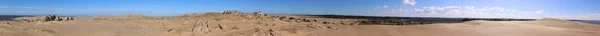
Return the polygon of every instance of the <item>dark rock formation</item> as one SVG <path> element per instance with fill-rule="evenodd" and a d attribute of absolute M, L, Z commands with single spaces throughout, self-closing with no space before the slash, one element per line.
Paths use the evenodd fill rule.
<path fill-rule="evenodd" d="M 40 17 L 43 18 L 40 20 L 47 21 L 61 21 L 74 20 L 74 18 L 70 17 L 61 17 L 54 15 L 46 15 L 48 16 L 44 16 Z"/>
<path fill-rule="evenodd" d="M 56 16 L 56 15 L 46 15 L 48 16 L 44 16 L 42 17 L 44 21 L 59 21 L 62 20 L 58 18 L 61 18 Z"/>
<path fill-rule="evenodd" d="M 74 20 L 74 18 L 73 17 L 64 17 L 64 19 L 63 17 L 61 21 L 62 21 Z"/>
<path fill-rule="evenodd" d="M 252 13 L 257 16 L 266 16 L 266 14 L 263 14 L 262 11 L 259 11 Z"/>
<path fill-rule="evenodd" d="M 222 13 L 224 14 L 242 14 L 244 13 L 237 11 L 239 10 L 227 10 Z"/>

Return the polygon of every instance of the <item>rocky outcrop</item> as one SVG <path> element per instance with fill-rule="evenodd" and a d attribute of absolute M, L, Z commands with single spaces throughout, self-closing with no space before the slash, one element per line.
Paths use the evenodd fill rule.
<path fill-rule="evenodd" d="M 13 20 L 26 21 L 30 22 L 35 21 L 64 21 L 73 20 L 76 18 L 70 17 L 61 17 L 54 15 L 46 15 L 48 16 L 43 16 L 29 17 L 22 17 L 16 18 Z"/>
<path fill-rule="evenodd" d="M 233 12 L 227 10 L 222 13 L 223 14 L 232 14 Z"/>
<path fill-rule="evenodd" d="M 227 10 L 222 13 L 224 14 L 242 14 L 244 13 L 237 11 L 239 10 Z"/>
<path fill-rule="evenodd" d="M 262 11 L 259 11 L 252 13 L 257 16 L 266 16 L 266 14 L 263 14 Z"/>
<path fill-rule="evenodd" d="M 74 20 L 74 18 L 70 17 L 61 17 L 54 15 L 47 15 L 49 16 L 45 16 L 41 17 L 45 20 L 43 21 L 61 21 Z"/>
<path fill-rule="evenodd" d="M 74 18 L 73 17 L 64 17 L 64 19 L 63 17 L 61 21 L 62 21 L 74 20 Z"/>
<path fill-rule="evenodd" d="M 48 16 L 44 16 L 42 17 L 44 21 L 60 21 L 61 20 L 60 17 L 55 16 L 57 15 L 46 15 Z"/>

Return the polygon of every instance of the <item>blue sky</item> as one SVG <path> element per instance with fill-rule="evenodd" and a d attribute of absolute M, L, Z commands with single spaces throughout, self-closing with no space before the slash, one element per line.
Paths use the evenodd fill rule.
<path fill-rule="evenodd" d="M 570 19 L 600 20 L 600 7 L 595 7 L 600 5 L 600 0 L 0 0 L 0 15 L 43 15 L 52 14 L 70 16 L 108 16 L 128 14 L 139 14 L 157 16 L 176 16 L 181 14 L 192 13 L 215 12 L 221 12 L 224 10 L 239 10 L 245 12 L 263 11 L 264 13 L 275 14 L 328 14 L 351 15 L 383 16 L 417 17 L 449 17 L 472 18 L 533 18 L 531 19 L 547 17 Z"/>

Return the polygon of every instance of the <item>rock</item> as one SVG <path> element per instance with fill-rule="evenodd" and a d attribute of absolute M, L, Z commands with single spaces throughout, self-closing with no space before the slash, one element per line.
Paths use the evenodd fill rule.
<path fill-rule="evenodd" d="M 233 12 L 227 10 L 222 13 L 224 14 L 232 14 Z"/>
<path fill-rule="evenodd" d="M 51 21 L 60 20 L 57 18 L 60 18 L 55 15 L 46 15 L 48 16 L 44 16 L 42 17 L 44 21 Z"/>
<path fill-rule="evenodd" d="M 224 14 L 242 14 L 244 13 L 237 11 L 239 10 L 227 10 L 222 13 Z"/>
<path fill-rule="evenodd" d="M 360 25 L 360 23 L 352 23 L 352 25 Z"/>
<path fill-rule="evenodd" d="M 322 22 L 322 24 L 329 24 L 329 22 Z"/>
<path fill-rule="evenodd" d="M 263 11 L 256 11 L 258 12 L 254 12 L 253 14 L 259 16 L 267 16 L 261 12 Z"/>
<path fill-rule="evenodd" d="M 41 18 L 45 21 L 61 21 L 74 20 L 74 18 L 72 17 L 59 17 L 55 15 L 47 15 L 49 16 L 44 16 Z"/>
<path fill-rule="evenodd" d="M 64 17 L 64 19 L 63 17 L 61 21 L 62 21 L 74 20 L 74 18 L 73 17 Z"/>
<path fill-rule="evenodd" d="M 296 18 L 291 17 L 287 18 L 291 20 Z"/>
<path fill-rule="evenodd" d="M 278 18 L 281 20 L 288 20 L 290 18 L 288 17 L 282 16 Z"/>
<path fill-rule="evenodd" d="M 242 14 L 244 13 L 237 11 L 239 10 L 234 10 L 233 14 Z"/>
<path fill-rule="evenodd" d="M 49 15 L 45 16 L 37 17 L 34 17 L 39 19 L 25 18 L 21 18 L 21 20 L 32 21 L 61 21 L 70 20 L 74 20 L 74 18 L 70 17 L 59 17 L 55 15 Z"/>
<path fill-rule="evenodd" d="M 302 21 L 307 22 L 311 22 L 311 21 L 306 19 L 302 19 Z"/>
<path fill-rule="evenodd" d="M 206 12 L 202 14 L 206 15 L 215 15 L 220 13 L 217 12 Z"/>
<path fill-rule="evenodd" d="M 270 36 L 278 36 L 280 35 L 271 29 L 269 29 L 269 32 Z"/>
<path fill-rule="evenodd" d="M 225 28 L 225 25 L 221 24 L 220 25 L 219 23 L 218 28 L 222 30 Z"/>

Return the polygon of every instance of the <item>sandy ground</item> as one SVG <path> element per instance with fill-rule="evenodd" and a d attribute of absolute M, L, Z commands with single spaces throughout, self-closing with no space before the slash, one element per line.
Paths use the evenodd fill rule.
<path fill-rule="evenodd" d="M 266 16 L 246 14 L 191 14 L 189 15 L 167 17 L 152 17 L 140 15 L 109 16 L 85 17 L 78 17 L 74 20 L 64 21 L 4 21 L 0 22 L 0 36 L 600 36 L 600 26 L 591 24 L 575 22 L 557 19 L 548 18 L 532 21 L 472 21 L 460 23 L 437 24 L 417 25 L 351 25 L 356 23 L 350 21 L 354 21 L 358 19 L 337 19 L 315 18 L 304 18 L 297 16 Z M 327 22 L 329 23 L 322 23 Z"/>
<path fill-rule="evenodd" d="M 553 20 L 549 21 L 543 20 L 539 20 L 537 21 L 472 21 L 463 23 L 445 24 L 440 24 L 418 25 L 403 25 L 399 26 L 383 25 L 334 25 L 339 29 L 335 30 L 321 30 L 317 33 L 310 35 L 313 36 L 596 36 L 600 35 L 600 26 L 596 25 L 587 24 L 572 22 L 557 20 L 558 21 Z"/>

